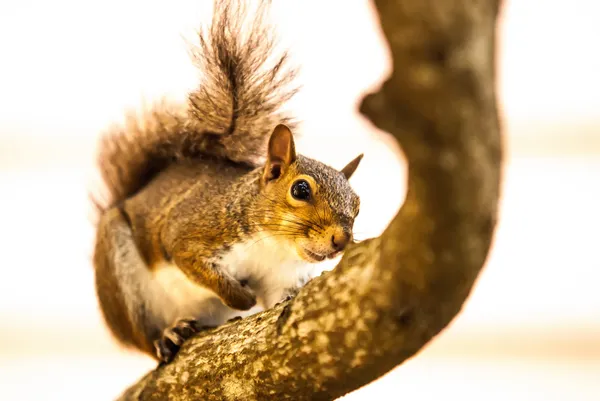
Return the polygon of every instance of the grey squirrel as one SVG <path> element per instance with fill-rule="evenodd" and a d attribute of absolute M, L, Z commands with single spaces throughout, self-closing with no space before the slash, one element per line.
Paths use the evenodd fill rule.
<path fill-rule="evenodd" d="M 217 326 L 255 306 L 269 308 L 290 297 L 314 275 L 316 263 L 339 255 L 353 239 L 353 227 L 361 201 L 348 182 L 362 160 L 362 153 L 340 170 L 296 153 L 292 118 L 279 110 L 297 91 L 290 88 L 296 72 L 287 67 L 287 53 L 277 57 L 269 69 L 263 68 L 272 54 L 274 34 L 263 22 L 269 1 L 262 1 L 244 41 L 240 31 L 245 14 L 241 3 L 216 0 L 211 28 L 199 34 L 199 46 L 192 55 L 205 76 L 201 86 L 189 94 L 186 105 L 162 104 L 103 135 L 99 145 L 99 167 L 107 192 L 106 202 L 100 204 L 94 255 L 96 291 L 104 320 L 114 336 L 121 344 L 138 349 L 165 363 L 171 361 L 185 340 L 204 328 Z"/>

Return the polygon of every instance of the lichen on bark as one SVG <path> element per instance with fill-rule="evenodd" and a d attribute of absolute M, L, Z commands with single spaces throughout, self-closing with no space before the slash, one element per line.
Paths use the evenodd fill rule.
<path fill-rule="evenodd" d="M 371 382 L 411 357 L 448 325 L 461 309 L 487 257 L 496 223 L 502 157 L 495 89 L 495 34 L 499 0 L 448 0 L 444 2 L 404 0 L 374 0 L 382 28 L 392 54 L 393 72 L 377 92 L 364 98 L 360 111 L 378 127 L 390 133 L 397 139 L 408 161 L 408 192 L 402 208 L 381 236 L 351 246 L 335 269 L 311 281 L 292 300 L 266 311 L 200 334 L 186 343 L 173 362 L 151 372 L 121 395 L 122 400 L 332 400 Z"/>

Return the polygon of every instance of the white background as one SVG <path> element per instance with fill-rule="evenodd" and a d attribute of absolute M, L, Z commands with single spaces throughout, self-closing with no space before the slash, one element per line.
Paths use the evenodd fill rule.
<path fill-rule="evenodd" d="M 121 119 L 125 110 L 164 95 L 179 97 L 195 83 L 195 72 L 186 55 L 182 35 L 190 38 L 198 24 L 209 16 L 210 1 L 53 1 L 0 1 L 0 312 L 0 400 L 109 400 L 153 366 L 149 358 L 119 349 L 112 341 L 100 320 L 94 293 L 90 260 L 93 232 L 87 191 L 92 188 L 95 139 L 109 123 Z M 350 400 L 383 399 L 433 400 L 445 397 L 467 400 L 600 400 L 600 298 L 599 215 L 600 183 L 600 69 L 598 3 L 584 0 L 507 0 L 499 29 L 498 86 L 507 153 L 500 223 L 488 263 L 462 314 L 420 354 L 376 383 L 346 397 Z M 394 144 L 355 111 L 362 94 L 377 87 L 391 66 L 369 0 L 302 2 L 276 1 L 273 11 L 282 36 L 303 68 L 304 91 L 293 104 L 305 123 L 298 150 L 340 168 L 362 150 L 366 155 L 352 183 L 363 199 L 356 235 L 363 238 L 379 234 L 396 212 L 404 195 L 404 164 Z"/>

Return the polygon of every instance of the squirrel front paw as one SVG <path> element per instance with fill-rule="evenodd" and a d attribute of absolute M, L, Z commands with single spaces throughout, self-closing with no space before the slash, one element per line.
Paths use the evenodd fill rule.
<path fill-rule="evenodd" d="M 185 341 L 192 337 L 195 334 L 201 331 L 210 329 L 215 327 L 202 325 L 197 320 L 191 319 L 180 319 L 175 325 L 164 330 L 161 338 L 155 341 L 154 344 L 157 356 L 161 363 L 167 363 L 171 362 Z"/>
<path fill-rule="evenodd" d="M 291 300 L 297 296 L 297 295 L 304 285 L 310 281 L 310 279 L 308 278 L 303 278 L 305 277 L 299 279 L 297 285 L 290 287 L 285 289 L 282 296 L 274 305 L 275 306 L 280 304 Z"/>
<path fill-rule="evenodd" d="M 279 301 L 274 304 L 274 306 L 276 306 L 291 300 L 295 297 L 296 294 L 287 294 Z"/>
<path fill-rule="evenodd" d="M 240 282 L 231 280 L 229 287 L 222 295 L 222 298 L 225 304 L 231 308 L 243 311 L 247 311 L 256 305 L 257 301 L 256 295 L 254 293 L 248 286 Z"/>

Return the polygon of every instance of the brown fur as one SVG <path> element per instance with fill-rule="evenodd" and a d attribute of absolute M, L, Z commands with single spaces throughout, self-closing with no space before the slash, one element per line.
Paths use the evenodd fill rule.
<path fill-rule="evenodd" d="M 100 145 L 100 166 L 110 196 L 102 207 L 95 248 L 96 289 L 105 321 L 117 339 L 123 344 L 132 346 L 164 360 L 165 337 L 176 338 L 172 327 L 182 327 L 156 311 L 169 305 L 157 305 L 151 292 L 157 288 L 151 279 L 154 269 L 166 262 L 174 264 L 190 281 L 215 293 L 224 304 L 235 310 L 248 310 L 257 303 L 256 293 L 231 274 L 232 266 L 223 266 L 222 259 L 232 247 L 260 234 L 271 237 L 309 263 L 338 255 L 352 238 L 352 227 L 361 203 L 348 182 L 362 156 L 358 157 L 339 171 L 315 160 L 296 154 L 293 136 L 286 116 L 276 111 L 294 92 L 284 89 L 293 75 L 284 71 L 285 54 L 266 73 L 258 70 L 268 57 L 271 46 L 267 29 L 256 23 L 244 43 L 234 34 L 240 25 L 239 11 L 220 1 L 209 34 L 200 37 L 200 48 L 194 55 L 208 78 L 202 87 L 190 94 L 187 109 L 163 106 L 104 137 Z M 297 199 L 293 194 L 298 180 L 305 180 L 310 190 L 310 199 Z M 263 3 L 258 18 L 265 11 Z"/>
<path fill-rule="evenodd" d="M 108 193 L 102 196 L 104 202 L 98 202 L 101 209 L 108 209 L 137 192 L 160 172 L 176 161 L 194 159 L 206 154 L 256 167 L 262 162 L 265 147 L 273 126 L 282 122 L 294 127 L 293 117 L 278 110 L 298 91 L 291 84 L 296 74 L 296 69 L 287 65 L 288 54 L 284 52 L 269 63 L 274 43 L 272 28 L 264 24 L 269 2 L 261 0 L 249 33 L 243 42 L 236 33 L 244 24 L 245 5 L 243 1 L 228 2 L 224 0 L 216 0 L 211 29 L 203 29 L 199 35 L 199 46 L 191 49 L 194 62 L 200 69 L 203 78 L 198 89 L 189 94 L 186 106 L 162 102 L 140 116 L 130 113 L 124 126 L 115 126 L 100 139 L 98 160 L 101 174 Z"/>

